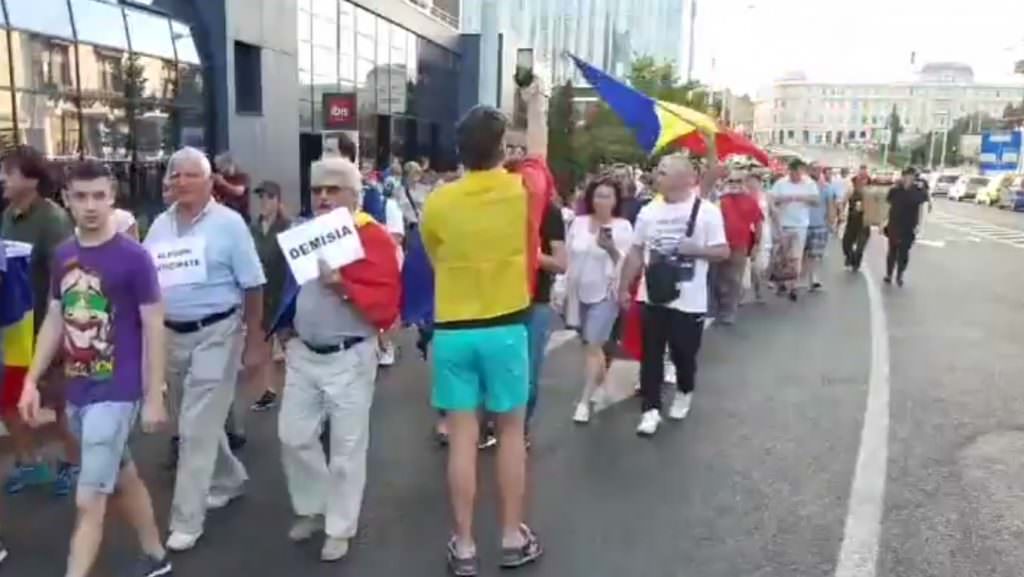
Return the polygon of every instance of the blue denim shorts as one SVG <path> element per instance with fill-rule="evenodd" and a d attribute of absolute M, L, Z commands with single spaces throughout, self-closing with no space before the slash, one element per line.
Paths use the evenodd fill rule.
<path fill-rule="evenodd" d="M 78 492 L 85 490 L 109 496 L 114 493 L 118 477 L 122 468 L 132 462 L 128 446 L 128 440 L 138 416 L 140 406 L 139 402 L 102 402 L 79 407 L 69 404 L 66 410 L 70 432 L 79 440 L 81 447 L 81 467 L 78 479 Z"/>

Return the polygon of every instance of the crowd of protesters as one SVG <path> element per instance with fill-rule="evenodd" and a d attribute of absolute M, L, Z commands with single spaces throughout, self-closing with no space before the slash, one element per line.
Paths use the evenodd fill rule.
<path fill-rule="evenodd" d="M 870 234 L 865 177 L 792 162 L 787 175 L 768 186 L 765 174 L 720 166 L 712 145 L 702 163 L 680 153 L 665 155 L 650 173 L 618 164 L 590 175 L 572 195 L 559 196 L 545 161 L 547 126 L 531 120 L 525 149 L 506 155 L 507 119 L 496 109 L 478 106 L 456 126 L 461 165 L 456 173 L 437 174 L 426 159 L 393 162 L 379 171 L 347 141 L 310 167 L 310 198 L 314 218 L 343 208 L 352 214 L 365 257 L 336 269 L 319 260 L 319 277 L 299 286 L 277 244 L 277 235 L 302 221 L 287 216 L 280 184 L 267 180 L 252 187 L 249 176 L 225 153 L 212 164 L 202 151 L 184 147 L 169 160 L 164 193 L 167 209 L 148 227 L 142 241 L 132 215 L 116 208 L 116 180 L 105 166 L 91 161 L 75 165 L 58 184 L 41 154 L 25 146 L 3 156 L 4 197 L 3 238 L 32 246 L 27 275 L 37 334 L 31 366 L 4 375 L 0 409 L 17 460 L 3 487 L 9 495 L 37 485 L 52 485 L 55 495 L 75 494 L 77 514 L 65 575 L 86 577 L 99 554 L 107 505 L 119 505 L 138 534 L 142 553 L 137 577 L 155 577 L 171 573 L 169 554 L 194 548 L 206 530 L 206 515 L 244 494 L 248 473 L 236 454 L 245 444 L 245 412 L 276 408 L 286 488 L 296 518 L 286 536 L 297 543 L 323 534 L 322 561 L 343 559 L 357 531 L 367 475 L 370 412 L 378 369 L 399 362 L 394 333 L 403 325 L 419 328 L 421 348 L 431 364 L 432 406 L 440 412 L 437 435 L 448 448 L 447 474 L 454 525 L 446 550 L 449 568 L 457 576 L 477 575 L 480 563 L 473 529 L 479 449 L 496 445 L 502 567 L 515 568 L 538 560 L 544 548 L 525 520 L 529 426 L 541 405 L 540 379 L 548 336 L 559 323 L 577 331 L 583 344 L 582 384 L 571 419 L 589 424 L 613 357 L 630 354 L 640 361 L 638 435 L 655 435 L 663 421 L 663 384 L 676 385 L 666 416 L 681 421 L 691 409 L 703 332 L 712 322 L 731 326 L 746 302 L 763 303 L 770 288 L 796 302 L 799 290 L 819 291 L 829 243 L 846 221 L 842 244 L 848 268 L 858 269 Z M 171 423 L 171 467 L 176 473 L 167 540 L 161 540 L 149 495 L 127 446 L 136 422 L 149 433 Z M 888 276 L 902 285 L 924 195 L 910 172 L 890 193 Z M 63 452 L 53 471 L 37 453 L 43 406 L 53 408 Z M 522 91 L 531 119 L 541 118 L 546 98 L 535 84 Z M 162 256 L 182 251 L 196 257 L 180 270 L 164 270 Z M 5 289 L 13 282 L 0 249 L 0 274 Z M 250 222 L 250 195 L 259 200 Z M 284 383 L 275 377 L 283 361 Z"/>

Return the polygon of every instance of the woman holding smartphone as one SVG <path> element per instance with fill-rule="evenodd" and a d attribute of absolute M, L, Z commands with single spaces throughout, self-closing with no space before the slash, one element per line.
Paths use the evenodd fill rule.
<path fill-rule="evenodd" d="M 616 294 L 623 260 L 630 247 L 633 232 L 629 221 L 620 217 L 623 194 L 620 183 L 613 178 L 597 178 L 589 184 L 583 195 L 582 214 L 574 219 L 568 234 L 569 265 L 566 280 L 566 321 L 568 326 L 577 329 L 585 346 L 584 374 L 585 383 L 572 420 L 582 424 L 589 422 L 595 392 L 603 385 L 607 368 L 603 346 L 610 336 L 619 312 Z"/>

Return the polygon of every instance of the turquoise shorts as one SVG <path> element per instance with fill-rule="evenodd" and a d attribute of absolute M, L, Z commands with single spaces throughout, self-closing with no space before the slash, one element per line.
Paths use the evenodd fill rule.
<path fill-rule="evenodd" d="M 449 411 L 474 411 L 483 406 L 488 412 L 507 413 L 526 407 L 529 395 L 529 361 L 527 328 L 522 323 L 491 327 L 436 330 L 433 339 L 433 384 L 432 403 L 436 408 Z"/>

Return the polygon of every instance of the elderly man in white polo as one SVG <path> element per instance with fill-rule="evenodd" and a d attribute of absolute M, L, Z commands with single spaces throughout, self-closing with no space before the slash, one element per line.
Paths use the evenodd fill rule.
<path fill-rule="evenodd" d="M 172 551 L 191 550 L 202 535 L 207 510 L 223 507 L 242 493 L 247 476 L 245 468 L 230 450 L 223 426 L 234 399 L 240 363 L 250 366 L 261 349 L 262 288 L 265 278 L 251 234 L 239 214 L 213 200 L 211 164 L 201 150 L 186 147 L 173 154 L 168 165 L 168 182 L 175 201 L 152 225 L 144 242 L 156 262 L 166 310 L 167 345 L 167 386 L 177 408 L 180 449 L 167 546 Z"/>
<path fill-rule="evenodd" d="M 347 159 L 338 157 L 322 159 L 311 166 L 311 196 L 314 211 L 319 217 L 343 206 L 353 214 L 364 257 L 334 270 L 320 260 L 320 276 L 298 287 L 290 277 L 282 299 L 283 309 L 273 328 L 286 344 L 286 376 L 279 422 L 282 458 L 292 505 L 297 517 L 288 537 L 295 542 L 306 541 L 321 531 L 327 534 L 321 552 L 322 561 L 337 561 L 347 554 L 350 540 L 356 533 L 366 479 L 370 411 L 377 369 L 376 340 L 379 332 L 392 326 L 398 317 L 401 284 L 397 245 L 386 229 L 364 213 L 357 213 L 362 179 L 356 166 Z M 324 424 L 329 424 L 330 450 L 326 459 L 319 437 Z"/>

